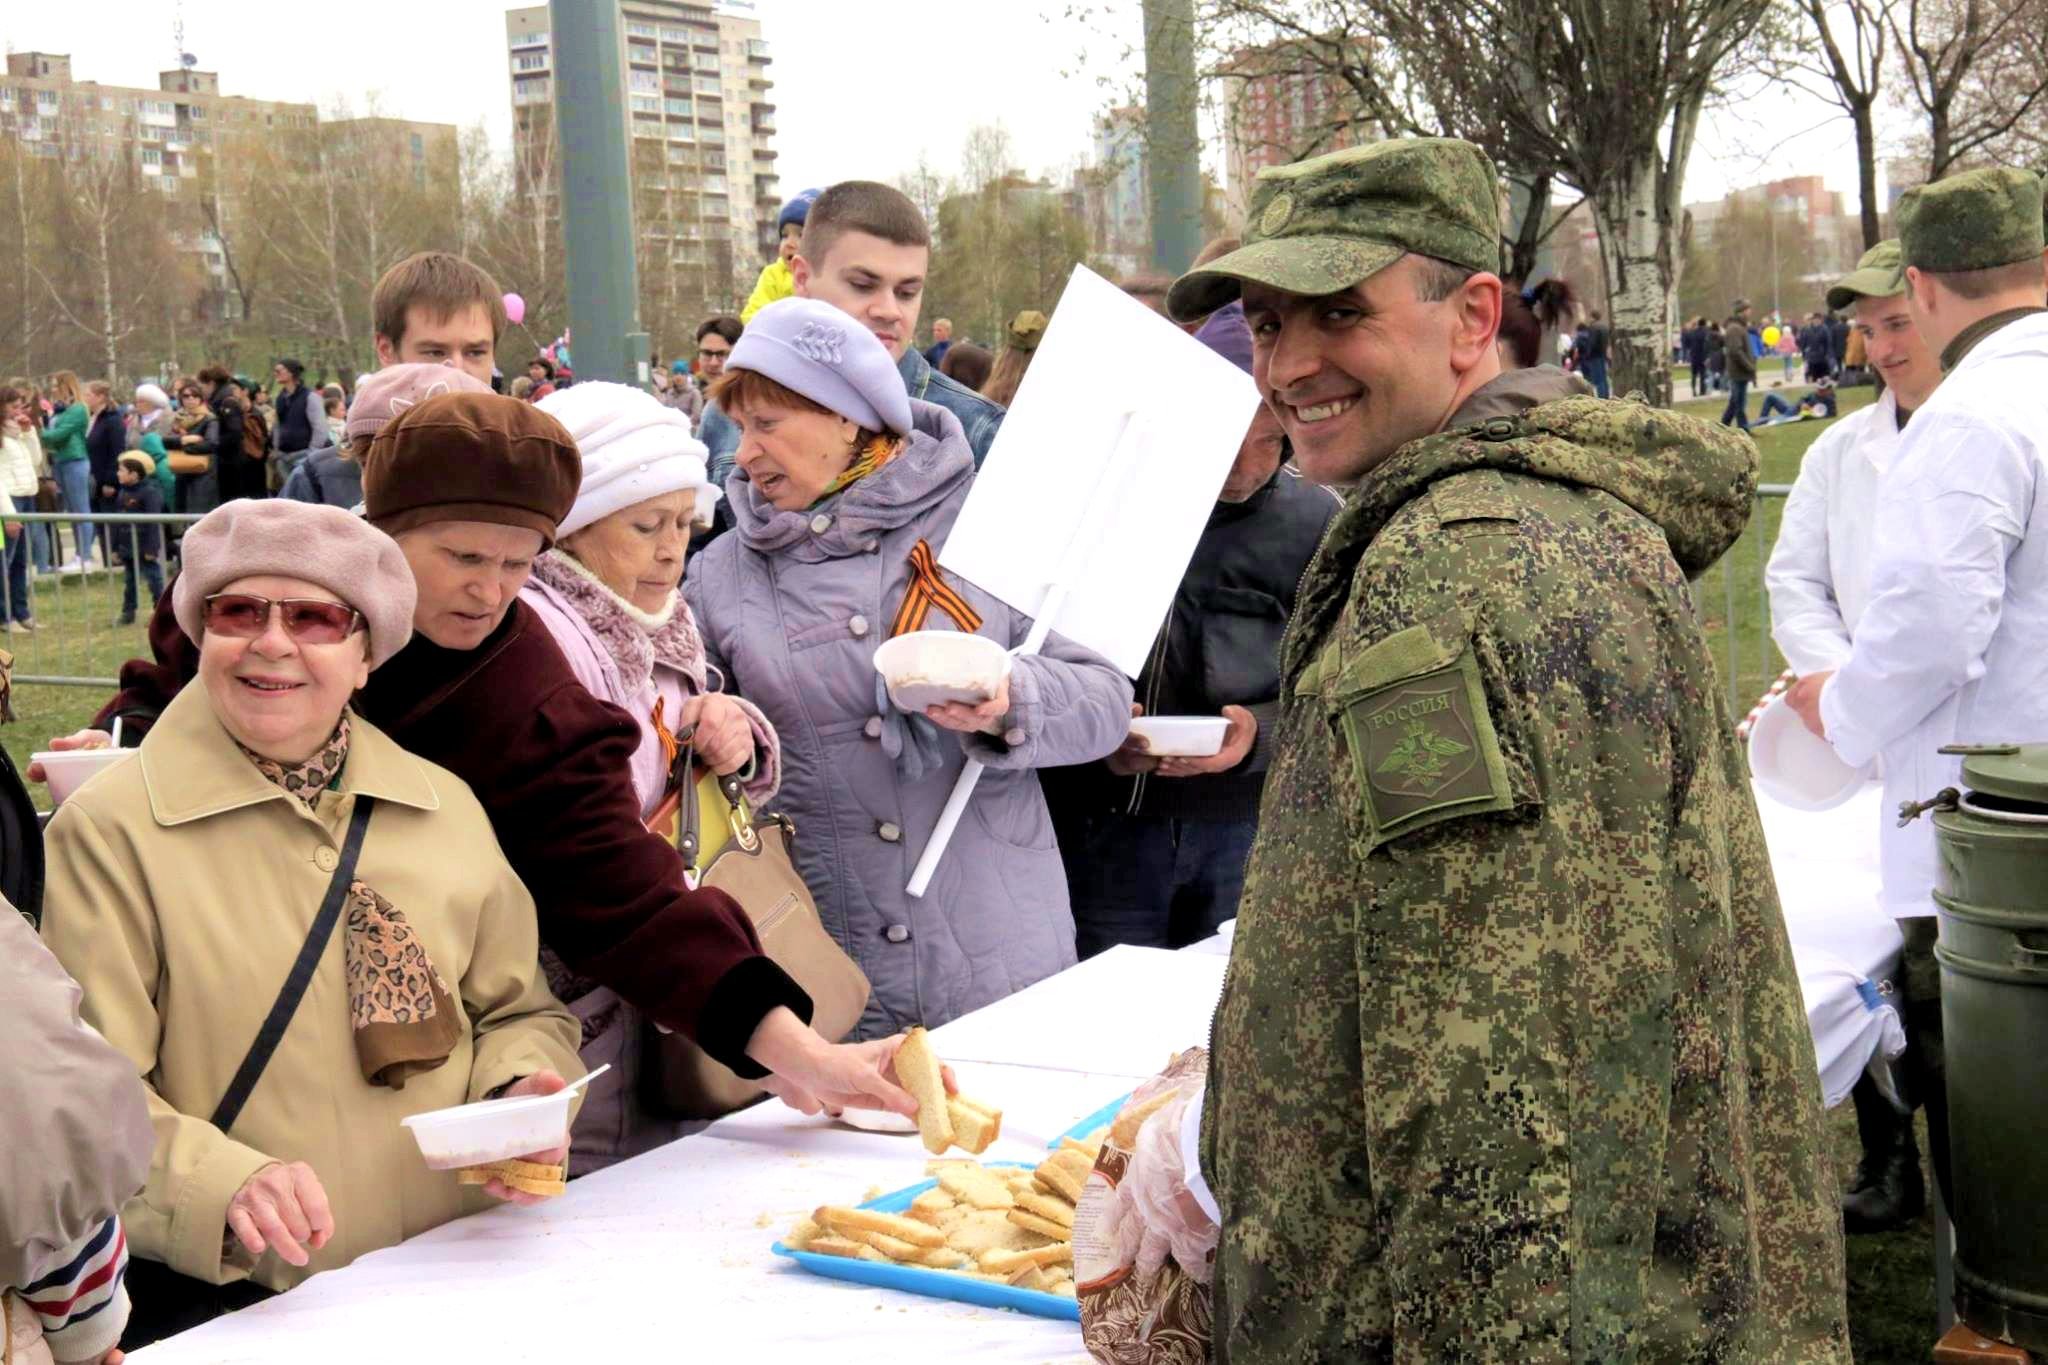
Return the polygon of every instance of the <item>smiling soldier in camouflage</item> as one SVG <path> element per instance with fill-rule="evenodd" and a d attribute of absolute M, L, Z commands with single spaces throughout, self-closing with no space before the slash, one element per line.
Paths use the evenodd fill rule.
<path fill-rule="evenodd" d="M 1842 1242 L 1812 1045 L 1757 815 L 1687 582 L 1727 551 L 1749 516 L 1759 457 L 1747 436 L 1635 402 L 1598 400 L 1555 368 L 1500 373 L 1496 174 L 1473 145 L 1402 139 L 1263 172 L 1245 246 L 1174 283 L 1168 311 L 1196 317 L 1241 294 L 1255 338 L 1255 375 L 1309 477 L 1353 488 L 1308 572 L 1282 652 L 1282 714 L 1211 1053 L 1198 1152 L 1222 1224 L 1214 1269 L 1216 1356 L 1230 1362 L 1848 1362 Z"/>

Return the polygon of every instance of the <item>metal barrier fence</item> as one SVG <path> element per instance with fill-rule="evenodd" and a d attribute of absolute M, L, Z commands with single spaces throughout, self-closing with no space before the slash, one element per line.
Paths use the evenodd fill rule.
<path fill-rule="evenodd" d="M 1753 513 L 1743 534 L 1724 556 L 1695 586 L 1695 598 L 1710 640 L 1721 635 L 1716 651 L 1722 682 L 1732 714 L 1738 721 L 1787 666 L 1771 637 L 1771 623 L 1765 574 L 1791 484 L 1763 484 L 1758 487 Z"/>
<path fill-rule="evenodd" d="M 16 512 L 5 520 L 23 525 L 22 533 L 8 536 L 4 570 L 0 570 L 0 622 L 15 660 L 14 683 L 112 689 L 120 663 L 147 650 L 143 628 L 174 568 L 176 541 L 186 526 L 200 518 L 193 514 L 54 513 Z M 38 569 L 46 545 L 51 572 Z M 82 559 L 91 566 L 81 570 L 67 567 Z M 132 609 L 127 606 L 131 581 L 134 595 Z M 133 610 L 133 624 L 121 622 Z M 48 528 L 40 537 L 33 528 Z"/>
<path fill-rule="evenodd" d="M 15 655 L 16 706 L 30 725 L 32 712 L 63 725 L 74 711 L 88 716 L 116 685 L 120 663 L 149 653 L 144 629 L 155 600 L 139 563 L 152 529 L 160 541 L 156 563 L 166 584 L 175 566 L 175 537 L 199 516 L 167 513 L 155 516 L 105 513 L 80 514 L 17 512 L 12 521 L 49 527 L 53 562 L 75 557 L 82 527 L 93 527 L 91 571 L 16 574 L 13 559 L 21 553 L 24 571 L 35 550 L 33 533 L 9 538 L 7 571 L 0 573 L 0 622 L 16 622 L 16 594 L 23 591 L 34 631 L 10 630 L 5 644 Z M 1765 484 L 1758 489 L 1756 507 L 1742 538 L 1695 586 L 1695 599 L 1715 652 L 1730 709 L 1739 719 L 1785 667 L 1771 637 L 1765 572 L 1790 484 Z M 114 559 L 119 548 L 137 568 L 135 623 L 121 624 L 129 572 Z M 92 696 L 61 704 L 20 690 L 24 686 L 94 689 Z M 34 747 L 76 725 L 34 734 Z M 72 556 L 60 554 L 67 531 L 72 542 Z"/>

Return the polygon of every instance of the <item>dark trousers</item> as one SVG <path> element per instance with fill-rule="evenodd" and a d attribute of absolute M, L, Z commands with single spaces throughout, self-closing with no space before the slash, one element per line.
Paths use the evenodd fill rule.
<path fill-rule="evenodd" d="M 29 573 L 30 538 L 25 524 L 23 532 L 8 539 L 5 552 L 6 566 L 7 598 L 5 603 L 7 619 L 18 622 L 29 622 L 32 618 L 31 604 L 29 596 Z"/>
<path fill-rule="evenodd" d="M 138 609 L 136 556 L 130 551 L 124 562 L 125 578 L 122 612 L 127 615 L 133 615 Z M 154 611 L 157 602 L 163 592 L 163 573 L 161 563 L 156 558 L 142 559 L 140 568 L 141 576 L 150 589 L 150 610 Z"/>
<path fill-rule="evenodd" d="M 1709 381 L 1707 368 L 1703 360 L 1691 361 L 1691 396 L 1698 397 L 1709 392 Z"/>
<path fill-rule="evenodd" d="M 1724 425 L 1735 425 L 1747 431 L 1750 426 L 1746 409 L 1747 393 L 1751 380 L 1731 377 L 1729 381 L 1729 400 L 1719 421 Z"/>
<path fill-rule="evenodd" d="M 1104 814 L 1069 817 L 1057 824 L 1076 926 L 1078 955 L 1085 959 L 1118 944 L 1164 948 L 1179 948 L 1213 935 L 1223 923 L 1236 915 L 1248 855 L 1258 826 L 1255 820 L 1207 822 Z"/>
<path fill-rule="evenodd" d="M 1900 976 L 1900 1011 L 1907 1038 L 1907 1050 L 1902 1059 L 1908 1102 L 1925 1108 L 1929 1141 L 1929 1159 L 1946 1207 L 1953 1209 L 1949 1167 L 1948 1105 L 1940 969 L 1933 952 L 1938 935 L 1938 920 L 1932 915 L 1899 919 L 1897 923 L 1904 938 Z"/>
<path fill-rule="evenodd" d="M 1610 397 L 1608 373 L 1608 360 L 1604 358 L 1587 359 L 1584 365 L 1584 376 L 1593 387 L 1597 396 L 1603 398 Z"/>
<path fill-rule="evenodd" d="M 121 1341 L 122 1350 L 130 1352 L 272 1297 L 274 1292 L 248 1281 L 216 1286 L 178 1273 L 160 1263 L 136 1258 L 130 1260 L 125 1280 L 131 1302 L 131 1315 Z"/>

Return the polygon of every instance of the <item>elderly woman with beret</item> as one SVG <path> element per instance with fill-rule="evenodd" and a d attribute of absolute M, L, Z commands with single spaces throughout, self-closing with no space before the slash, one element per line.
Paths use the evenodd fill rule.
<path fill-rule="evenodd" d="M 479 1192 L 424 1166 L 401 1118 L 501 1094 L 550 1093 L 581 1072 L 574 1019 L 549 992 L 538 968 L 535 904 L 502 854 L 482 805 L 454 774 L 410 754 L 351 710 L 351 696 L 412 637 L 416 585 L 392 538 L 342 510 L 278 500 L 227 503 L 188 532 L 173 601 L 180 626 L 199 647 L 198 685 L 181 690 L 152 728 L 136 759 L 102 772 L 64 803 L 49 827 L 45 937 L 83 987 L 86 1017 L 146 1079 L 157 1147 L 147 1186 L 124 1213 L 136 1257 L 161 1264 L 154 1308 L 210 1312 L 238 1301 L 213 1288 L 244 1280 L 277 1291 L 501 1198 L 528 1199 L 496 1182 Z M 301 959 L 312 971 L 265 1064 L 255 1041 Z M 138 1319 L 153 1307 L 135 1278 Z M 191 1321 L 156 1318 L 156 1332 Z M 244 1057 L 260 1067 L 249 1087 Z"/>
<path fill-rule="evenodd" d="M 758 704 L 783 739 L 784 775 L 778 806 L 800 829 L 796 858 L 828 927 L 875 988 L 860 1031 L 870 1037 L 913 1024 L 939 1025 L 1075 963 L 1075 934 L 1062 867 L 1036 769 L 1098 759 L 1116 749 L 1127 733 L 1133 687 L 1108 661 L 1055 635 L 1039 655 L 1016 658 L 1008 681 L 982 706 L 950 705 L 912 716 L 895 711 L 873 666 L 877 645 L 915 628 L 976 632 L 1008 648 L 1022 643 L 1032 623 L 1000 601 L 943 573 L 935 562 L 972 486 L 974 459 L 958 420 L 942 408 L 909 399 L 886 349 L 858 322 L 818 301 L 792 298 L 763 309 L 741 339 L 711 395 L 742 430 L 737 469 L 727 485 L 737 532 L 714 541 L 693 563 L 684 589 L 727 689 Z M 904 889 L 959 772 L 971 756 L 988 767 L 923 898 Z"/>
<path fill-rule="evenodd" d="M 651 817 L 681 781 L 692 780 L 680 741 L 685 734 L 700 765 L 720 775 L 742 774 L 745 793 L 757 807 L 774 795 L 779 775 L 776 733 L 754 705 L 722 694 L 707 669 L 697 624 L 678 590 L 693 526 L 707 524 L 718 493 L 707 481 L 704 447 L 691 434 L 688 416 L 640 388 L 615 383 L 586 382 L 553 392 L 536 406 L 562 422 L 581 453 L 582 481 L 553 548 L 539 555 L 520 596 L 558 646 L 571 671 L 590 693 L 633 716 L 641 733 L 630 767 L 641 816 Z M 585 1065 L 614 1064 L 587 1092 L 577 1123 L 573 1166 L 579 1175 L 672 1140 L 700 1125 L 655 1117 L 641 1110 L 636 1082 L 646 1038 L 641 1015 L 610 989 L 574 972 L 544 946 L 543 963 L 555 990 L 583 1023 Z"/>

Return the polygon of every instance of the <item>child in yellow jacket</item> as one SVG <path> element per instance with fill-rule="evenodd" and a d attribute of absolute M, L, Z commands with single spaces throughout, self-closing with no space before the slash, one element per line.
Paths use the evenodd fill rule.
<path fill-rule="evenodd" d="M 793 295 L 794 287 L 790 263 L 797 253 L 809 208 L 822 191 L 815 188 L 804 190 L 783 206 L 778 216 L 779 249 L 777 258 L 762 269 L 754 289 L 740 315 L 742 323 L 751 322 L 755 314 L 768 305 Z"/>

